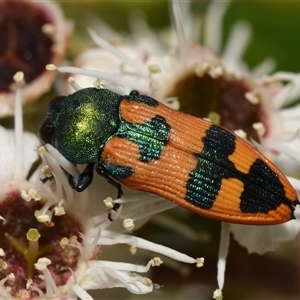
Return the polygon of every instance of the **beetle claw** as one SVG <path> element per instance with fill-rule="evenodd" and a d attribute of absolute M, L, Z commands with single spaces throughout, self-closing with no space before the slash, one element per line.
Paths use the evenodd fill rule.
<path fill-rule="evenodd" d="M 68 174 L 68 181 L 71 187 L 78 192 L 81 192 L 85 190 L 91 183 L 93 179 L 93 173 L 94 165 L 93 163 L 89 163 L 84 170 L 79 176 L 76 183 L 75 182 L 74 177 L 70 174 Z"/>

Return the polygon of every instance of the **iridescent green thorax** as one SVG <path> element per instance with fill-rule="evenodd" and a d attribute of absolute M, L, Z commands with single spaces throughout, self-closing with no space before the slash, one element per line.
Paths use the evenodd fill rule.
<path fill-rule="evenodd" d="M 45 118 L 40 127 L 40 137 L 43 142 L 52 144 L 66 159 L 72 162 L 81 164 L 86 163 L 97 163 L 99 159 L 99 153 L 102 147 L 110 136 L 115 132 L 119 125 L 119 109 L 120 97 L 119 95 L 104 89 L 99 89 L 89 88 L 80 90 L 73 94 L 68 96 L 55 98 L 50 104 L 47 110 Z"/>

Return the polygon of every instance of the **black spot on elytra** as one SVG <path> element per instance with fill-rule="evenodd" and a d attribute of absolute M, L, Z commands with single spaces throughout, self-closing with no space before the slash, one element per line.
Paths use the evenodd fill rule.
<path fill-rule="evenodd" d="M 201 153 L 196 153 L 195 156 L 198 160 L 196 168 L 190 172 L 190 177 L 186 185 L 187 191 L 185 199 L 191 203 L 203 209 L 210 209 L 213 205 L 218 195 L 221 185 L 222 179 L 236 178 L 243 183 L 244 189 L 241 195 L 241 199 L 240 208 L 242 213 L 266 213 L 277 208 L 281 203 L 285 203 L 292 208 L 290 200 L 286 198 L 283 184 L 281 183 L 277 174 L 269 168 L 267 164 L 259 158 L 255 160 L 247 174 L 238 170 L 228 158 L 234 151 L 236 139 L 234 135 L 228 131 L 216 125 L 212 125 L 207 129 L 205 137 L 202 138 L 204 147 Z"/>
<path fill-rule="evenodd" d="M 159 115 L 157 115 L 151 119 L 143 124 L 135 123 L 130 123 L 123 120 L 115 135 L 119 137 L 126 138 L 131 141 L 135 143 L 138 147 L 140 152 L 140 161 L 149 162 L 155 159 L 160 159 L 161 152 L 164 148 L 168 140 L 168 136 L 171 126 L 167 123 L 165 118 Z"/>
<path fill-rule="evenodd" d="M 132 168 L 124 166 L 110 164 L 108 163 L 103 163 L 102 165 L 113 178 L 117 180 L 121 180 L 122 179 L 130 176 L 134 174 L 134 170 Z"/>
<path fill-rule="evenodd" d="M 131 93 L 127 96 L 124 97 L 129 101 L 133 101 L 146 104 L 150 106 L 155 107 L 158 105 L 158 101 L 148 96 L 142 95 L 140 95 L 137 91 L 133 90 L 135 91 L 129 92 Z"/>

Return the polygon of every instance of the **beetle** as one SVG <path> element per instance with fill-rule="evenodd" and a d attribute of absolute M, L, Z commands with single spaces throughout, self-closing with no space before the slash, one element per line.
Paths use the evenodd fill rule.
<path fill-rule="evenodd" d="M 86 168 L 76 181 L 69 173 L 68 177 L 70 185 L 79 192 L 87 188 L 92 181 L 94 169 L 118 189 L 118 198 L 122 193 L 120 182 L 133 189 L 154 193 L 167 199 L 202 216 L 233 223 L 260 225 L 280 224 L 294 218 L 294 209 L 299 202 L 296 192 L 284 175 L 265 157 L 246 141 L 229 130 L 205 120 L 172 109 L 152 98 L 134 91 L 124 96 L 106 89 L 86 88 L 77 91 L 70 95 L 56 97 L 50 102 L 39 130 L 39 136 L 42 142 L 51 144 L 69 161 L 76 164 L 86 164 Z"/>

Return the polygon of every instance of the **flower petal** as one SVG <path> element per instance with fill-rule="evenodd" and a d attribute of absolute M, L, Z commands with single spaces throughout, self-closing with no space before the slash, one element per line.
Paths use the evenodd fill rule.
<path fill-rule="evenodd" d="M 247 249 L 249 253 L 257 253 L 261 255 L 269 251 L 274 251 L 278 243 L 293 240 L 296 236 L 299 231 L 300 227 L 300 222 L 297 220 L 292 220 L 284 224 L 269 226 L 255 226 L 243 225 L 231 224 L 231 231 L 235 240 L 241 245 Z"/>
<path fill-rule="evenodd" d="M 121 287 L 128 288 L 126 289 L 135 294 L 143 294 L 150 293 L 153 289 L 153 285 L 146 281 L 145 278 L 137 274 L 126 271 L 114 270 L 110 268 L 106 267 L 97 267 L 97 262 L 92 260 L 89 264 L 89 268 L 85 272 L 86 275 L 81 283 L 81 287 L 87 290 L 92 289 L 106 288 Z"/>
<path fill-rule="evenodd" d="M 12 130 L 7 130 L 0 126 L 0 145 L 1 143 L 0 152 L 0 157 L 5 159 L 0 165 L 0 183 L 6 183 L 14 178 L 14 165 L 16 160 L 15 157 L 16 156 L 15 149 L 15 132 Z M 23 153 L 17 155 L 23 155 L 23 175 L 25 179 L 33 163 L 38 159 L 38 155 L 36 151 L 35 151 L 40 143 L 36 135 L 28 132 L 24 132 L 23 139 L 24 146 L 23 147 Z"/>

